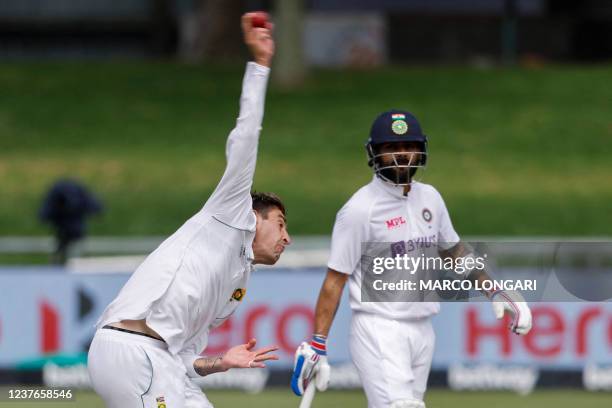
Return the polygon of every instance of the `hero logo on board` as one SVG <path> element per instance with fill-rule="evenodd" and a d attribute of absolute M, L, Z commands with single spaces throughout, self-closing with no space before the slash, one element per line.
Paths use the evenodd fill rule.
<path fill-rule="evenodd" d="M 533 329 L 525 336 L 517 336 L 512 333 L 507 328 L 510 323 L 509 317 L 491 322 L 486 323 L 482 321 L 479 308 L 471 307 L 465 310 L 466 338 L 465 346 L 468 357 L 476 357 L 481 353 L 484 342 L 490 341 L 497 345 L 500 356 L 504 358 L 511 357 L 522 344 L 522 349 L 531 356 L 544 359 L 556 358 L 565 353 L 569 353 L 576 358 L 584 358 L 590 353 L 589 346 L 595 341 L 607 342 L 608 347 L 612 347 L 612 315 L 610 311 L 599 305 L 590 305 L 585 307 L 574 317 L 567 316 L 561 308 L 550 305 L 542 305 L 534 304 L 531 306 L 533 321 Z M 604 329 L 604 339 L 594 339 L 596 327 Z"/>

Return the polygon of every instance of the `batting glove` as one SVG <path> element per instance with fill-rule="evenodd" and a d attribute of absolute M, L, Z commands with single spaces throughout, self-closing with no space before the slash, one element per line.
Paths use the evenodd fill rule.
<path fill-rule="evenodd" d="M 318 391 L 324 391 L 327 389 L 330 377 L 330 367 L 327 361 L 326 344 L 326 336 L 313 335 L 311 343 L 302 342 L 296 351 L 295 356 L 293 373 L 291 383 L 291 387 L 295 395 L 302 396 L 309 384 L 314 378 L 314 383 Z"/>
<path fill-rule="evenodd" d="M 529 308 L 522 295 L 515 291 L 505 291 L 499 290 L 493 292 L 489 295 L 495 315 L 497 319 L 502 319 L 507 310 L 512 318 L 512 322 L 510 328 L 513 332 L 520 335 L 524 335 L 528 333 L 532 326 L 532 316 Z"/>

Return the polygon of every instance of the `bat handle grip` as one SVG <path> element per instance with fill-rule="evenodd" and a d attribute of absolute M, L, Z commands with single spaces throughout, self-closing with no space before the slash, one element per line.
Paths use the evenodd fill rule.
<path fill-rule="evenodd" d="M 313 401 L 316 389 L 314 382 L 314 378 L 313 378 L 308 385 L 301 399 L 300 403 L 299 408 L 310 408 L 312 401 Z"/>

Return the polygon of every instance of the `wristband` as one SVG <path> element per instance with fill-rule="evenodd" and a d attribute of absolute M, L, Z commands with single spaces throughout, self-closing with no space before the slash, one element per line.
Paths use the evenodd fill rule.
<path fill-rule="evenodd" d="M 310 344 L 313 350 L 319 355 L 327 356 L 326 347 L 326 336 L 320 335 L 315 333 L 312 337 L 311 344 Z"/>

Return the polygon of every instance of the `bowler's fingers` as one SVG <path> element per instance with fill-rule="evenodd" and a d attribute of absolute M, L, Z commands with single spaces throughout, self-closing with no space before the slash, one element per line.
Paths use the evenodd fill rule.
<path fill-rule="evenodd" d="M 245 36 L 257 30 L 263 30 L 269 34 L 273 31 L 274 25 L 273 23 L 269 21 L 269 17 L 267 13 L 265 13 L 265 27 L 253 27 L 253 20 L 255 16 L 260 17 L 261 12 L 252 12 L 250 13 L 245 13 L 241 18 L 241 24 L 243 32 Z"/>
<path fill-rule="evenodd" d="M 267 347 L 259 349 L 254 351 L 255 355 L 257 356 L 269 353 L 280 349 L 279 348 L 278 346 L 269 346 L 271 347 Z"/>
<path fill-rule="evenodd" d="M 272 38 L 271 32 L 269 29 L 265 28 L 253 28 L 252 35 L 252 39 L 255 41 L 261 41 L 261 42 L 269 40 Z"/>
<path fill-rule="evenodd" d="M 245 345 L 246 350 L 251 351 L 255 346 L 257 341 L 255 338 L 251 338 Z"/>
<path fill-rule="evenodd" d="M 252 43 L 254 40 L 254 31 L 252 21 L 254 13 L 247 13 L 242 16 L 241 20 L 241 24 L 245 43 L 248 44 Z"/>
<path fill-rule="evenodd" d="M 243 32 L 246 35 L 252 28 L 252 20 L 255 13 L 246 13 L 242 15 L 241 20 L 241 24 Z"/>
<path fill-rule="evenodd" d="M 263 355 L 257 356 L 252 360 L 256 362 L 261 362 L 271 360 L 277 360 L 280 358 L 276 355 L 271 355 Z"/>
<path fill-rule="evenodd" d="M 257 360 L 253 360 L 249 363 L 248 368 L 264 368 L 267 366 L 263 363 L 255 361 Z"/>

